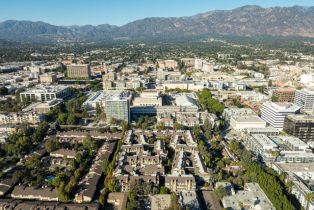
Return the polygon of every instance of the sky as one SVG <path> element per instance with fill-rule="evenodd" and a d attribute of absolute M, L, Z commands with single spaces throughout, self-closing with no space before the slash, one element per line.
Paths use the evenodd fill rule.
<path fill-rule="evenodd" d="M 83 25 L 88 24 L 97 25 L 102 24 L 123 25 L 129 22 L 147 17 L 172 17 L 189 16 L 212 10 L 220 9 L 227 10 L 232 9 L 246 5 L 258 5 L 263 7 L 284 6 L 292 6 L 296 5 L 305 6 L 314 6 L 314 0 L 0 0 L 0 22 L 7 20 L 19 20 L 42 21 L 56 25 Z"/>

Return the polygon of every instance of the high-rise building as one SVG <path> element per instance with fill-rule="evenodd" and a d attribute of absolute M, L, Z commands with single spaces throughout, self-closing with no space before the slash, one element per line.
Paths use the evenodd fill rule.
<path fill-rule="evenodd" d="M 90 79 L 91 75 L 91 71 L 90 66 L 89 64 L 72 64 L 67 66 L 67 77 L 77 79 Z"/>
<path fill-rule="evenodd" d="M 307 111 L 311 111 L 313 110 L 314 100 L 314 90 L 312 89 L 305 89 L 301 90 L 296 90 L 294 102 L 297 105 L 302 109 L 300 110 Z"/>
<path fill-rule="evenodd" d="M 314 115 L 304 115 L 298 114 L 300 115 L 290 115 L 286 117 L 284 124 L 284 131 L 289 134 L 299 138 L 300 139 L 306 142 L 309 141 L 314 141 Z"/>
<path fill-rule="evenodd" d="M 273 102 L 269 101 L 264 103 L 261 109 L 261 118 L 269 124 L 275 128 L 281 129 L 282 131 L 283 127 L 285 118 L 288 115 L 297 113 L 300 109 L 300 107 L 294 104 L 285 102 Z"/>

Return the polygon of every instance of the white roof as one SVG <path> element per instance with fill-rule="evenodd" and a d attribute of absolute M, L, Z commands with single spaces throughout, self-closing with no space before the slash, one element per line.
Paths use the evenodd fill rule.
<path fill-rule="evenodd" d="M 197 107 L 197 105 L 194 99 L 189 96 L 185 95 L 180 95 L 182 96 L 177 97 L 175 101 L 176 101 L 176 105 L 179 106 L 188 106 Z"/>

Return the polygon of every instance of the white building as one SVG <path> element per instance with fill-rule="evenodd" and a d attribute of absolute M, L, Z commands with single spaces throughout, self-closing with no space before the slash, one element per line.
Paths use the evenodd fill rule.
<path fill-rule="evenodd" d="M 238 191 L 235 195 L 227 196 L 223 197 L 222 202 L 224 208 L 227 209 L 239 210 L 243 209 L 243 205 L 246 208 L 244 209 L 259 210 L 265 209 L 270 210 L 275 210 L 275 208 L 271 202 L 263 191 L 260 187 L 258 183 L 246 183 L 243 191 Z"/>
<path fill-rule="evenodd" d="M 263 104 L 263 105 L 261 109 L 261 118 L 269 124 L 275 128 L 281 129 L 282 130 L 283 128 L 285 117 L 290 114 L 294 114 L 300 111 L 300 107 L 294 104 L 290 103 L 277 103 L 269 101 L 268 101 Z"/>
<path fill-rule="evenodd" d="M 314 90 L 312 89 L 305 89 L 301 90 L 296 90 L 295 94 L 295 98 L 294 103 L 299 106 L 302 110 L 307 111 L 313 111 L 314 97 Z"/>
<path fill-rule="evenodd" d="M 37 85 L 37 86 L 20 93 L 21 102 L 22 101 L 49 101 L 57 98 L 62 99 L 63 99 L 69 96 L 70 95 L 70 91 L 68 87 L 60 85 L 52 86 Z"/>
<path fill-rule="evenodd" d="M 83 106 L 87 108 L 89 110 L 95 110 L 98 105 L 106 114 L 106 117 L 108 121 L 112 119 L 113 118 L 119 120 L 123 120 L 129 122 L 130 118 L 130 106 L 131 94 L 121 91 L 99 91 L 97 92 L 92 94 L 83 104 Z"/>
<path fill-rule="evenodd" d="M 237 115 L 239 116 L 232 116 L 230 120 L 230 124 L 233 129 L 239 131 L 251 128 L 265 128 L 266 126 L 266 122 L 259 117 L 255 115 L 247 116 L 241 116 Z"/>
<path fill-rule="evenodd" d="M 231 117 L 234 116 L 245 115 L 246 116 L 251 115 L 255 115 L 256 113 L 250 108 L 240 108 L 234 107 L 236 108 L 225 108 L 223 112 L 223 116 L 227 121 L 230 120 Z"/>
<path fill-rule="evenodd" d="M 135 97 L 133 101 L 133 106 L 162 106 L 162 97 L 160 96 L 160 92 L 156 90 L 144 90 L 140 95 L 139 97 Z"/>

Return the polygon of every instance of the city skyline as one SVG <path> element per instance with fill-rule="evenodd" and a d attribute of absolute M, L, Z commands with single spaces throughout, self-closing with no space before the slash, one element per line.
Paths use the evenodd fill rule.
<path fill-rule="evenodd" d="M 285 1 L 280 0 L 275 2 L 268 0 L 265 1 L 257 0 L 231 2 L 226 0 L 211 2 L 203 0 L 199 0 L 195 2 L 188 0 L 174 0 L 170 1 L 162 0 L 157 1 L 145 0 L 136 0 L 132 1 L 122 0 L 115 1 L 107 0 L 101 2 L 96 0 L 92 1 L 80 0 L 76 1 L 72 0 L 68 0 L 65 2 L 60 0 L 50 1 L 26 0 L 28 1 L 11 0 L 9 1 L 5 0 L 0 3 L 2 10 L 0 17 L 0 22 L 7 20 L 17 20 L 40 21 L 55 25 L 62 25 L 66 26 L 73 25 L 85 25 L 89 24 L 93 25 L 108 24 L 120 26 L 136 20 L 148 17 L 172 17 L 191 16 L 196 14 L 214 10 L 227 10 L 236 8 L 247 5 L 257 5 L 263 7 L 274 7 L 276 6 L 285 7 L 297 5 L 304 6 L 312 6 L 313 2 L 309 0 L 295 1 L 291 0 Z"/>

